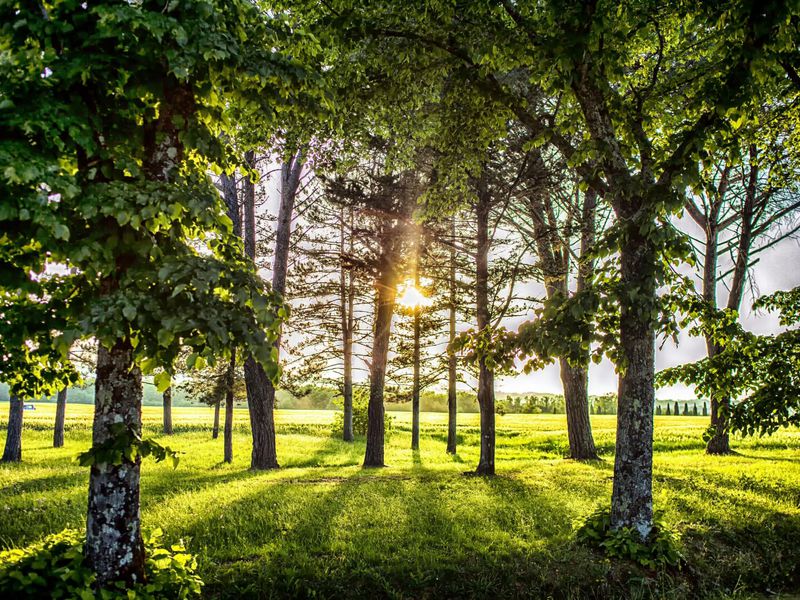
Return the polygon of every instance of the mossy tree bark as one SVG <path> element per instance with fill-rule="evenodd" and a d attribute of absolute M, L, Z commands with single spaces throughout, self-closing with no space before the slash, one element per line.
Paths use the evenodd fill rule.
<path fill-rule="evenodd" d="M 137 457 L 133 462 L 123 457 L 121 464 L 95 463 L 90 470 L 86 542 L 84 551 L 87 562 L 97 575 L 97 586 L 101 587 L 112 581 L 123 581 L 129 584 L 144 581 L 144 548 L 141 533 L 139 488 L 141 459 Z M 95 390 L 95 405 L 93 431 L 93 447 L 98 447 L 112 438 L 112 426 L 121 422 L 137 434 L 141 435 L 141 372 L 134 363 L 132 346 L 128 340 L 120 339 L 110 349 L 100 345 L 98 349 Z"/>

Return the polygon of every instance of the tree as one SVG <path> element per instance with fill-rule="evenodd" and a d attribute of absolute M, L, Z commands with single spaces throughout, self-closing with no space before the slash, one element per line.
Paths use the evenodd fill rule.
<path fill-rule="evenodd" d="M 722 351 L 696 362 L 664 370 L 659 375 L 660 383 L 668 384 L 681 381 L 695 386 L 696 392 L 710 396 L 723 393 L 739 400 L 723 408 L 722 416 L 728 424 L 728 430 L 748 435 L 767 435 L 781 428 L 800 423 L 800 379 L 800 331 L 796 327 L 800 320 L 800 286 L 792 290 L 779 292 L 759 298 L 753 307 L 778 311 L 781 325 L 789 329 L 774 335 L 756 335 L 746 331 L 739 325 L 736 311 L 711 309 L 705 304 L 706 311 L 697 316 L 696 333 L 709 334 Z M 712 437 L 716 430 L 712 425 L 707 438 Z"/>
<path fill-rule="evenodd" d="M 255 99 L 280 82 L 297 83 L 297 68 L 274 50 L 277 39 L 261 14 L 248 2 L 226 2 L 224 7 L 209 1 L 183 5 L 94 3 L 90 6 L 60 2 L 43 13 L 40 7 L 13 3 L 3 8 L 2 45 L 17 56 L 2 66 L 2 153 L 8 168 L 0 179 L 3 197 L 14 200 L 3 205 L 3 232 L 13 231 L 28 251 L 10 262 L 15 276 L 3 289 L 27 279 L 30 264 L 40 273 L 48 260 L 76 267 L 67 278 L 72 295 L 61 304 L 45 297 L 44 306 L 67 320 L 54 344 L 64 357 L 72 340 L 93 335 L 99 340 L 95 387 L 95 412 L 92 449 L 82 456 L 82 464 L 91 465 L 85 554 L 100 587 L 112 581 L 133 582 L 143 579 L 144 556 L 139 517 L 139 474 L 142 454 L 163 448 L 141 437 L 141 373 L 170 368 L 181 347 L 191 348 L 188 365 L 226 353 L 233 340 L 277 376 L 278 370 L 268 351 L 280 323 L 278 299 L 263 290 L 251 265 L 241 259 L 241 247 L 234 241 L 218 195 L 206 174 L 209 162 L 225 163 L 224 149 L 215 141 L 226 105 L 252 90 Z M 170 372 L 155 375 L 160 389 L 167 388 Z M 15 64 L 27 64 L 29 69 L 16 71 Z"/>
<path fill-rule="evenodd" d="M 703 237 L 695 243 L 702 258 L 702 298 L 714 308 L 718 308 L 718 283 L 723 282 L 729 291 L 725 308 L 738 311 L 745 291 L 745 284 L 754 256 L 782 240 L 795 235 L 800 227 L 797 217 L 800 202 L 797 198 L 797 167 L 784 144 L 788 136 L 784 129 L 754 124 L 741 130 L 742 142 L 729 149 L 723 149 L 700 169 L 700 185 L 695 193 L 687 197 L 685 209 L 695 224 L 701 228 Z M 728 394 L 711 399 L 711 422 L 717 432 L 708 440 L 707 449 L 708 454 L 725 454 L 731 451 L 724 415 L 730 402 Z M 707 354 L 711 356 L 721 350 L 708 335 L 706 341 Z M 764 124 L 777 117 L 762 109 L 759 119 Z M 720 268 L 719 260 L 731 255 L 732 266 Z"/>

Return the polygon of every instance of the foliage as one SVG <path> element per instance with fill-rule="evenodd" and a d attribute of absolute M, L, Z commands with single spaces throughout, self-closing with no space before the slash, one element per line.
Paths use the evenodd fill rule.
<path fill-rule="evenodd" d="M 600 508 L 588 516 L 578 525 L 575 535 L 578 542 L 599 548 L 610 558 L 630 560 L 644 567 L 655 569 L 670 566 L 679 566 L 684 558 L 678 548 L 678 543 L 674 535 L 658 517 L 654 517 L 653 528 L 644 543 L 639 534 L 631 528 L 611 529 L 611 513 L 606 509 Z"/>
<path fill-rule="evenodd" d="M 780 311 L 780 324 L 791 329 L 774 335 L 756 335 L 746 331 L 738 324 L 735 311 L 697 310 L 690 314 L 696 319 L 692 331 L 706 333 L 722 347 L 714 356 L 695 362 L 664 370 L 658 374 L 658 384 L 669 385 L 680 381 L 694 386 L 698 394 L 710 397 L 728 397 L 734 400 L 727 414 L 729 429 L 748 435 L 773 433 L 780 428 L 800 423 L 800 331 L 796 328 L 800 321 L 800 287 L 762 297 L 754 303 L 754 307 Z"/>
<path fill-rule="evenodd" d="M 156 529 L 145 541 L 146 560 L 145 565 L 146 582 L 136 584 L 129 588 L 112 587 L 95 591 L 93 587 L 95 576 L 89 567 L 84 564 L 83 550 L 84 534 L 77 530 L 65 529 L 25 548 L 8 550 L 0 552 L 0 593 L 29 598 L 71 598 L 112 600 L 116 599 L 159 600 L 185 599 L 199 596 L 203 582 L 196 573 L 198 561 L 179 543 L 164 548 L 161 543 L 162 530 Z"/>
<path fill-rule="evenodd" d="M 365 436 L 367 433 L 368 417 L 369 395 L 369 388 L 362 386 L 354 386 L 353 391 L 352 403 L 353 405 L 353 431 L 354 435 Z M 342 435 L 344 424 L 344 413 L 338 410 L 335 414 L 332 426 L 332 434 L 338 437 Z M 394 427 L 394 417 L 384 411 L 384 431 L 386 435 L 390 434 Z"/>
<path fill-rule="evenodd" d="M 157 463 L 168 458 L 172 459 L 173 468 L 177 468 L 179 461 L 179 453 L 168 447 L 163 446 L 152 439 L 143 439 L 136 430 L 132 427 L 120 422 L 109 426 L 109 438 L 101 444 L 96 444 L 90 449 L 78 455 L 77 459 L 80 465 L 89 466 L 100 463 L 120 465 L 125 461 L 134 463 L 140 458 L 152 456 Z"/>

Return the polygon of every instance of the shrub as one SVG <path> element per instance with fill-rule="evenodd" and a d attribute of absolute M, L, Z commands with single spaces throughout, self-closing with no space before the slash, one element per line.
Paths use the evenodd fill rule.
<path fill-rule="evenodd" d="M 611 528 L 611 515 L 607 509 L 598 509 L 577 526 L 576 541 L 600 549 L 607 557 L 628 560 L 648 568 L 655 569 L 670 566 L 680 566 L 683 558 L 679 550 L 677 539 L 658 517 L 654 519 L 654 526 L 646 541 L 641 541 L 639 534 L 632 528 L 620 528 L 615 530 Z"/>
<path fill-rule="evenodd" d="M 360 387 L 353 390 L 353 434 L 365 436 L 367 432 L 368 414 L 369 390 L 364 387 Z M 334 420 L 332 424 L 332 434 L 336 436 L 342 436 L 344 429 L 344 416 L 343 412 L 337 412 L 334 416 Z M 394 417 L 391 416 L 384 412 L 384 429 L 386 434 L 390 433 L 394 426 Z"/>
<path fill-rule="evenodd" d="M 148 600 L 185 599 L 199 596 L 203 583 L 196 573 L 196 560 L 180 543 L 165 549 L 160 542 L 161 530 L 155 530 L 145 542 L 146 554 L 145 568 L 147 581 L 136 585 L 132 588 L 124 588 L 121 584 L 100 590 L 96 595 L 93 589 L 95 575 L 84 561 L 83 552 L 84 535 L 81 531 L 67 529 L 23 549 L 14 549 L 0 552 L 0 596 L 20 598 L 78 598 L 89 600 L 100 598 L 104 600 L 127 599 Z"/>

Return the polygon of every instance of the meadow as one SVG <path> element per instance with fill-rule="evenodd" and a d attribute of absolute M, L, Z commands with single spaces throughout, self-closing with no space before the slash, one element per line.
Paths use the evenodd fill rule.
<path fill-rule="evenodd" d="M 778 594 L 787 597 L 800 589 L 800 430 L 787 430 L 768 438 L 734 439 L 734 456 L 706 457 L 701 437 L 707 421 L 701 417 L 656 417 L 654 495 L 662 520 L 678 535 L 685 564 L 658 572 L 610 560 L 573 541 L 575 523 L 608 501 L 611 495 L 615 416 L 592 416 L 595 437 L 604 459 L 581 463 L 562 459 L 567 447 L 564 415 L 498 415 L 497 476 L 489 479 L 466 476 L 478 459 L 478 415 L 460 415 L 458 455 L 445 454 L 446 414 L 423 413 L 420 452 L 410 452 L 410 413 L 394 413 L 396 427 L 388 439 L 385 470 L 362 470 L 364 440 L 347 445 L 329 434 L 334 411 L 279 410 L 276 414 L 280 471 L 249 472 L 249 434 L 246 409 L 235 410 L 234 463 L 222 464 L 222 438 L 211 440 L 211 408 L 174 408 L 175 435 L 160 436 L 161 409 L 144 407 L 145 431 L 182 454 L 178 467 L 148 460 L 144 462 L 141 493 L 144 531 L 162 528 L 168 541 L 184 540 L 196 555 L 208 598 L 303 597 L 449 598 L 454 597 L 761 597 Z M 91 405 L 68 405 L 65 448 L 51 448 L 54 405 L 39 404 L 36 411 L 25 411 L 22 464 L 0 466 L 0 547 L 20 547 L 67 527 L 82 528 L 85 521 L 88 472 L 74 461 L 75 454 L 90 447 Z"/>

